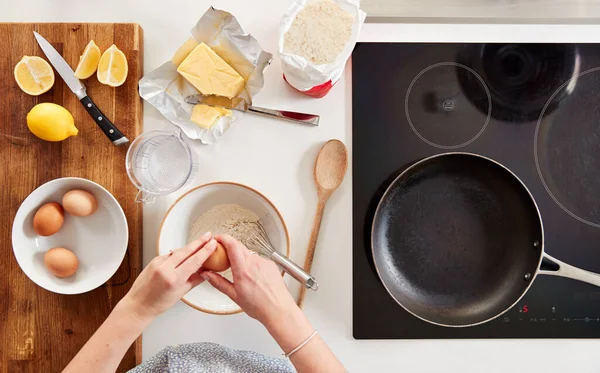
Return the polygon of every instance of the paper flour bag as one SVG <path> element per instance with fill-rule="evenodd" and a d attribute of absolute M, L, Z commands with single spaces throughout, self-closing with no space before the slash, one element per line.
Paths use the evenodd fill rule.
<path fill-rule="evenodd" d="M 295 0 L 283 16 L 280 29 L 278 50 L 281 61 L 284 78 L 290 85 L 301 92 L 313 97 L 321 97 L 325 96 L 342 75 L 345 65 L 353 50 L 366 15 L 359 7 L 360 0 Z"/>

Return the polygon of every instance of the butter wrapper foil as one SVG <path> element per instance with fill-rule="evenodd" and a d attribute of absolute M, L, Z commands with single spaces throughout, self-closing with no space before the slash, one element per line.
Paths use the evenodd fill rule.
<path fill-rule="evenodd" d="M 271 54 L 262 50 L 257 40 L 249 34 L 245 33 L 234 16 L 228 12 L 210 7 L 191 31 L 191 36 L 199 43 L 203 42 L 209 46 L 222 58 L 243 77 L 246 83 L 244 88 L 238 95 L 230 101 L 234 107 L 243 108 L 252 104 L 252 99 L 264 85 L 264 70 L 269 64 L 272 58 Z M 209 129 L 205 129 L 198 126 L 190 120 L 191 115 L 194 105 L 186 103 L 186 98 L 200 93 L 196 88 L 185 80 L 177 71 L 177 67 L 172 61 L 168 61 L 142 78 L 139 83 L 139 93 L 141 97 L 161 112 L 170 122 L 179 127 L 190 139 L 198 139 L 205 144 L 211 144 L 218 140 L 232 125 L 235 120 L 241 118 L 241 112 L 234 112 L 234 116 L 222 117 Z"/>

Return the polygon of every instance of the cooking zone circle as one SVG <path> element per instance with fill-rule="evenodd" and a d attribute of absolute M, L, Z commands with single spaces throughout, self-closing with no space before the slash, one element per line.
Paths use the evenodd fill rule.
<path fill-rule="evenodd" d="M 492 117 L 502 121 L 524 123 L 537 120 L 542 109 L 547 103 L 548 97 L 564 82 L 579 74 L 580 59 L 577 47 L 567 44 L 550 45 L 546 44 L 490 43 L 481 45 L 473 44 L 468 44 L 462 47 L 458 54 L 457 61 L 471 68 L 481 76 L 485 81 L 492 97 L 493 107 Z M 467 96 L 471 97 L 471 88 L 473 81 L 470 76 L 462 77 L 462 70 L 459 74 L 459 80 Z M 563 95 L 556 95 L 546 110 L 546 115 L 555 110 Z M 482 103 L 474 96 L 474 104 L 477 108 Z M 483 113 L 487 113 L 487 106 L 483 105 L 479 108 Z"/>
<path fill-rule="evenodd" d="M 455 149 L 463 147 L 475 141 L 483 132 L 489 123 L 492 105 L 491 97 L 488 89 L 482 78 L 472 69 L 464 65 L 452 62 L 441 62 L 427 67 L 414 78 L 408 88 L 405 98 L 405 109 L 406 117 L 411 128 L 418 137 L 429 145 L 442 149 Z M 463 80 L 466 76 L 470 83 L 469 99 L 467 98 L 459 82 L 459 70 Z M 477 107 L 484 107 L 484 115 Z M 478 102 L 476 107 L 472 101 Z"/>
<path fill-rule="evenodd" d="M 600 68 L 593 68 L 582 73 L 560 86 L 548 101 L 539 118 L 536 129 L 534 146 L 535 158 L 538 173 L 545 188 L 555 202 L 566 212 L 577 220 L 595 227 L 600 227 L 600 199 L 596 198 L 600 187 L 600 132 L 600 113 L 596 108 L 600 99 L 600 92 L 597 88 L 600 84 Z M 546 112 L 555 96 L 563 96 L 560 105 L 561 109 L 549 115 Z"/>

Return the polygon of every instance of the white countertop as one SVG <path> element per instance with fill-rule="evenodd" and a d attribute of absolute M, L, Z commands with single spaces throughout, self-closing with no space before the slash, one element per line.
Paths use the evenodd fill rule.
<path fill-rule="evenodd" d="M 351 169 L 346 179 L 331 199 L 326 209 L 312 272 L 322 285 L 318 292 L 308 294 L 304 309 L 316 328 L 350 371 L 463 372 L 600 372 L 600 340 L 391 340 L 357 341 L 352 338 L 351 259 L 352 245 L 351 238 L 352 228 Z M 351 63 L 347 67 L 345 75 L 324 99 L 312 99 L 295 92 L 282 81 L 279 62 L 277 57 L 266 72 L 266 85 L 255 101 L 255 105 L 321 114 L 321 126 L 313 128 L 246 115 L 214 146 L 194 145 L 200 160 L 200 171 L 195 184 L 221 180 L 237 181 L 254 187 L 271 199 L 284 216 L 292 238 L 292 258 L 302 264 L 308 240 L 317 199 L 312 179 L 312 168 L 318 150 L 323 142 L 332 138 L 341 139 L 351 151 Z M 73 0 L 3 0 L 0 4 L 0 22 L 32 21 L 77 22 L 137 22 L 143 27 L 145 38 L 145 72 L 150 71 L 169 59 L 178 46 L 188 37 L 188 31 L 211 3 L 202 1 L 126 0 L 106 0 L 93 2 Z M 275 356 L 281 352 L 261 325 L 243 314 L 231 316 L 214 316 L 201 313 L 180 302 L 153 322 L 143 335 L 143 358 L 147 359 L 167 345 L 205 341 L 215 342 L 234 348 L 251 350 Z M 515 25 L 367 24 L 360 38 L 365 41 L 561 41 L 600 42 L 600 26 L 567 25 Z M 273 0 L 252 1 L 216 0 L 212 5 L 235 14 L 243 28 L 257 38 L 264 49 L 275 54 L 280 16 L 288 6 L 289 1 Z M 155 255 L 157 230 L 164 213 L 180 192 L 144 208 L 144 264 Z M 144 122 L 146 130 L 169 128 L 170 124 L 151 105 L 145 105 Z"/>

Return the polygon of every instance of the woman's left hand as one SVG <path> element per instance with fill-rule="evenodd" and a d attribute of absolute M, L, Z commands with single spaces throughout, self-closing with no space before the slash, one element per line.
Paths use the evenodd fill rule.
<path fill-rule="evenodd" d="M 66 373 L 87 371 L 94 372 L 115 372 L 120 362 L 127 350 L 153 318 L 170 308 L 190 290 L 202 282 L 202 266 L 208 257 L 215 251 L 217 244 L 210 233 L 206 233 L 199 239 L 166 255 L 155 257 L 141 273 L 126 296 L 118 303 L 107 319 L 62 372 Z"/>
<path fill-rule="evenodd" d="M 141 273 L 126 296 L 121 301 L 119 306 L 124 307 L 142 320 L 149 321 L 171 307 L 191 289 L 203 282 L 201 267 L 209 256 L 215 251 L 217 243 L 212 237 L 211 233 L 206 233 L 197 240 L 190 243 L 184 247 L 173 251 L 169 254 L 155 257 Z"/>

